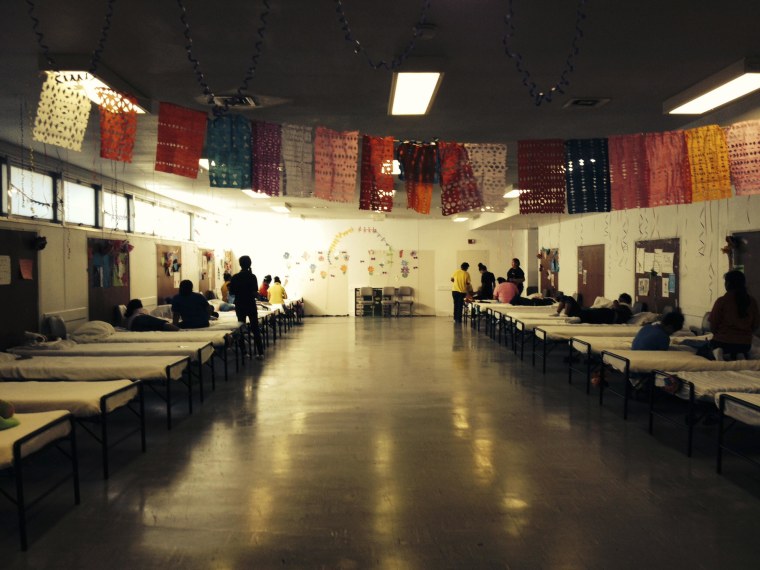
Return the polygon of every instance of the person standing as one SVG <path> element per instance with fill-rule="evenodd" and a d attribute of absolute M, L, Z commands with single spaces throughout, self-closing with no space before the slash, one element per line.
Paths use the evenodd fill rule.
<path fill-rule="evenodd" d="M 254 336 L 254 342 L 258 360 L 263 359 L 264 348 L 261 333 L 258 322 L 257 306 L 258 286 L 257 278 L 252 272 L 251 267 L 252 263 L 250 256 L 244 255 L 239 258 L 240 271 L 231 278 L 229 286 L 229 293 L 235 296 L 235 309 L 238 322 L 245 323 L 247 317 L 250 331 Z"/>
<path fill-rule="evenodd" d="M 709 320 L 713 337 L 711 344 L 716 360 L 722 360 L 724 356 L 734 360 L 740 355 L 749 359 L 753 335 L 760 325 L 760 315 L 756 300 L 749 295 L 746 286 L 746 278 L 743 272 L 736 270 L 732 270 L 724 274 L 726 294 L 716 300 L 709 316 Z"/>
<path fill-rule="evenodd" d="M 487 269 L 486 265 L 479 263 L 478 268 L 481 275 L 481 286 L 478 292 L 478 299 L 492 299 L 496 282 L 494 274 Z"/>
<path fill-rule="evenodd" d="M 525 276 L 523 271 L 520 266 L 520 260 L 516 258 L 513 258 L 511 266 L 507 273 L 507 281 L 513 283 L 517 286 L 519 294 L 522 294 L 524 287 Z"/>
<path fill-rule="evenodd" d="M 461 264 L 459 271 L 455 271 L 451 278 L 452 286 L 452 295 L 454 307 L 454 322 L 462 323 L 464 304 L 467 295 L 472 295 L 472 288 L 470 276 L 468 272 L 469 264 L 465 262 Z"/>

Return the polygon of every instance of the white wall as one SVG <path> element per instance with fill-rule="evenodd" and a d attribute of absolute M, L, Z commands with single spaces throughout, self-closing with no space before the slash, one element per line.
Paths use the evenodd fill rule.
<path fill-rule="evenodd" d="M 608 214 L 586 214 L 573 216 L 565 221 L 552 223 L 539 228 L 539 247 L 560 249 L 559 288 L 568 294 L 577 290 L 577 245 L 605 244 L 605 297 L 616 298 L 622 291 L 634 295 L 635 255 L 635 241 L 642 240 L 680 238 L 680 305 L 687 318 L 687 324 L 699 324 L 704 313 L 710 310 L 716 298 L 724 293 L 722 276 L 728 269 L 728 256 L 721 252 L 726 236 L 734 232 L 760 230 L 760 195 L 683 205 L 612 212 Z M 755 285 L 754 295 L 760 294 Z"/>
<path fill-rule="evenodd" d="M 526 252 L 524 231 L 472 230 L 465 224 L 459 224 L 446 220 L 307 220 L 267 214 L 254 214 L 232 218 L 228 245 L 237 256 L 245 254 L 252 256 L 254 272 L 260 280 L 267 274 L 280 276 L 290 297 L 304 296 L 307 314 L 353 314 L 354 287 L 411 286 L 415 292 L 415 313 L 422 315 L 451 315 L 452 309 L 450 276 L 458 268 L 457 257 L 473 251 L 473 258 L 466 260 L 473 266 L 470 271 L 475 284 L 480 283 L 475 252 L 488 251 L 488 267 L 497 275 L 504 275 L 512 257 L 520 257 Z M 408 274 L 403 276 L 404 261 L 408 264 Z"/>

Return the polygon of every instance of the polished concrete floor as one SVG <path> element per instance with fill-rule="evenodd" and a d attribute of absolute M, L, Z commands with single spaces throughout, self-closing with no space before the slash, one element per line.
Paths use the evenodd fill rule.
<path fill-rule="evenodd" d="M 683 433 L 663 425 L 654 437 L 647 434 L 642 404 L 634 405 L 628 422 L 621 419 L 619 401 L 612 399 L 602 407 L 576 384 L 568 385 L 561 356 L 553 355 L 546 376 L 482 334 L 444 318 L 385 319 L 309 318 L 268 351 L 265 362 L 252 362 L 216 389 L 191 417 L 178 407 L 176 427 L 167 433 L 157 400 L 153 396 L 147 454 L 141 455 L 129 440 L 114 452 L 111 480 L 101 480 L 96 446 L 81 434 L 82 503 L 73 508 L 69 488 L 63 487 L 34 508 L 29 523 L 30 549 L 19 552 L 13 508 L 0 501 L 0 549 L 3 568 L 261 568 L 391 569 L 506 568 L 527 569 L 760 568 L 760 470 L 736 458 L 727 459 L 724 477 L 714 473 L 713 428 L 701 428 L 693 459 L 682 453 Z"/>

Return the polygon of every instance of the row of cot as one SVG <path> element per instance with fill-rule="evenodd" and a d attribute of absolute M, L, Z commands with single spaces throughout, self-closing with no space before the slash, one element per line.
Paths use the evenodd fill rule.
<path fill-rule="evenodd" d="M 546 369 L 547 357 L 554 348 L 565 347 L 564 360 L 568 366 L 568 383 L 572 383 L 574 374 L 581 374 L 585 380 L 585 390 L 588 395 L 593 385 L 599 389 L 599 404 L 603 406 L 605 394 L 619 395 L 623 403 L 623 418 L 628 419 L 630 404 L 641 394 L 647 399 L 648 431 L 653 435 L 655 418 L 686 429 L 686 455 L 692 456 L 695 428 L 701 420 L 717 413 L 716 470 L 721 473 L 724 452 L 728 451 L 759 466 L 757 459 L 747 454 L 740 442 L 728 442 L 726 434 L 737 421 L 754 427 L 760 424 L 760 351 L 752 350 L 751 359 L 726 362 L 710 360 L 696 354 L 694 346 L 708 342 L 711 337 L 705 330 L 673 335 L 669 351 L 631 351 L 631 341 L 642 325 L 656 320 L 657 315 L 639 313 L 627 324 L 583 324 L 552 314 L 552 307 L 530 307 L 480 303 L 472 306 L 470 312 L 471 326 L 479 330 L 482 323 L 485 333 L 498 342 L 506 344 L 522 361 L 526 346 L 532 351 L 532 362 L 535 367 L 537 355 L 541 358 L 543 373 Z M 664 411 L 662 398 L 686 401 L 686 421 Z"/>
<path fill-rule="evenodd" d="M 173 396 L 174 386 L 186 387 L 188 414 L 193 414 L 193 391 L 197 384 L 200 402 L 204 401 L 204 369 L 210 373 L 212 391 L 216 388 L 215 361 L 220 360 L 224 363 L 224 380 L 228 380 L 228 354 L 234 356 L 236 372 L 252 352 L 251 330 L 231 315 L 222 316 L 208 328 L 178 331 L 135 332 L 115 330 L 109 323 L 95 321 L 82 325 L 69 335 L 64 331 L 59 340 L 12 348 L 0 355 L 0 399 L 14 403 L 19 423 L 16 427 L 0 431 L 0 471 L 8 471 L 15 480 L 15 494 L 0 488 L 0 493 L 16 505 L 22 551 L 27 549 L 26 510 L 47 494 L 43 494 L 34 501 L 26 500 L 24 486 L 24 461 L 49 445 L 60 449 L 71 460 L 71 473 L 65 477 L 73 479 L 75 503 L 79 503 L 79 482 L 76 442 L 77 426 L 99 443 L 104 480 L 109 477 L 109 452 L 115 445 L 139 434 L 141 450 L 146 452 L 146 421 L 144 388 L 149 388 L 165 404 L 167 429 L 172 429 L 172 408 L 179 403 Z M 258 315 L 264 346 L 268 346 L 292 326 L 303 321 L 303 300 L 295 300 L 282 307 L 262 307 Z M 118 411 L 123 412 L 134 426 L 120 431 L 117 439 L 111 434 L 109 416 Z"/>

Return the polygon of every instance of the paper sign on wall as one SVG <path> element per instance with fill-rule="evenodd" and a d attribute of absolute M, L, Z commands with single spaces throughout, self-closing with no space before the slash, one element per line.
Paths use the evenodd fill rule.
<path fill-rule="evenodd" d="M 645 269 L 645 248 L 636 248 L 636 273 L 644 273 L 648 270 Z"/>
<path fill-rule="evenodd" d="M 648 296 L 649 292 L 649 278 L 639 278 L 638 281 L 637 294 L 640 296 Z"/>
<path fill-rule="evenodd" d="M 0 285 L 9 285 L 11 282 L 11 261 L 10 256 L 0 256 Z"/>

